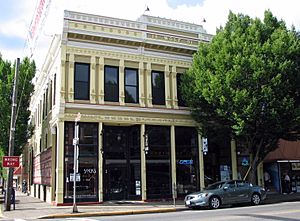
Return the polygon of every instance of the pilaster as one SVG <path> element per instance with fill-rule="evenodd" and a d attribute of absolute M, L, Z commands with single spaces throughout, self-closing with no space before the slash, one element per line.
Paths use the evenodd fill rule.
<path fill-rule="evenodd" d="M 75 63 L 74 58 L 74 54 L 70 54 L 69 57 L 69 68 L 68 81 L 67 85 L 68 83 L 68 101 L 70 102 L 74 102 L 74 67 Z"/>
<path fill-rule="evenodd" d="M 145 97 L 145 92 L 144 94 L 145 90 L 144 69 L 144 64 L 145 63 L 141 62 L 139 64 L 139 80 L 138 78 L 139 82 L 139 103 L 141 107 L 145 107 L 145 102 L 146 104 Z"/>
<path fill-rule="evenodd" d="M 59 120 L 57 130 L 57 139 L 56 158 L 56 204 L 61 204 L 63 203 L 64 195 L 64 121 Z"/>
<path fill-rule="evenodd" d="M 232 166 L 231 164 L 232 170 L 232 179 L 236 179 L 238 178 L 237 167 L 237 162 L 236 147 L 236 142 L 233 138 L 231 141 L 231 160 Z"/>
<path fill-rule="evenodd" d="M 167 108 L 171 108 L 171 101 L 170 90 L 171 92 L 170 85 L 170 68 L 168 64 L 167 66 L 166 64 L 164 73 L 165 79 L 165 96 L 166 106 Z"/>
<path fill-rule="evenodd" d="M 124 80 L 124 61 L 122 58 L 119 62 L 119 101 L 121 106 L 123 105 L 124 107 L 125 103 L 125 97 Z"/>
<path fill-rule="evenodd" d="M 143 201 L 147 200 L 147 194 L 146 177 L 146 163 L 145 146 L 145 124 L 141 124 L 140 133 L 140 138 L 141 156 L 141 189 L 142 199 Z"/>
<path fill-rule="evenodd" d="M 146 98 L 146 103 L 147 107 L 151 107 L 153 106 L 152 103 L 152 86 L 151 69 L 151 63 L 147 63 L 146 72 L 146 95 L 147 93 Z"/>
<path fill-rule="evenodd" d="M 204 180 L 205 182 L 204 171 L 204 160 L 203 153 L 202 138 L 201 134 L 198 134 L 198 139 L 199 155 L 199 168 L 200 176 L 199 174 L 200 182 L 200 190 L 202 190 L 205 188 L 205 184 Z"/>
<path fill-rule="evenodd" d="M 96 57 L 94 56 L 91 57 L 90 74 L 90 103 L 95 104 L 96 102 Z"/>
<path fill-rule="evenodd" d="M 171 73 L 171 86 L 172 84 L 171 91 L 172 91 L 171 96 L 171 100 L 172 106 L 174 109 L 178 109 L 177 87 L 177 80 L 176 76 L 177 78 L 176 66 L 172 66 Z"/>
<path fill-rule="evenodd" d="M 53 100 L 53 104 L 57 104 L 59 99 L 61 103 L 65 103 L 65 101 L 67 97 L 67 91 L 65 83 L 66 71 L 66 50 L 65 46 L 62 46 L 61 53 L 61 60 L 60 71 L 60 75 L 56 74 L 56 83 L 52 85 L 54 86 L 52 87 L 56 86 L 55 90 L 52 91 L 57 94 L 54 95 L 53 93 L 53 99 L 56 99 L 55 101 Z M 59 95 L 60 93 L 60 97 Z M 61 90 L 58 90 L 59 89 Z"/>
<path fill-rule="evenodd" d="M 104 57 L 100 57 L 99 60 L 99 84 L 98 82 L 99 86 L 99 102 L 100 104 L 104 104 Z"/>

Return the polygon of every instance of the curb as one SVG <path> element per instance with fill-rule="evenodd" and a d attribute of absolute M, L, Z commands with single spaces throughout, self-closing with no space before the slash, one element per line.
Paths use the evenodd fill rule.
<path fill-rule="evenodd" d="M 79 217 L 83 217 L 100 216 L 104 216 L 123 215 L 134 215 L 138 214 L 155 213 L 177 212 L 180 211 L 187 210 L 187 208 L 161 208 L 159 209 L 138 210 L 121 211 L 103 212 L 84 212 L 80 213 L 60 214 L 55 214 L 42 216 L 37 219 L 43 219 L 60 218 Z"/>

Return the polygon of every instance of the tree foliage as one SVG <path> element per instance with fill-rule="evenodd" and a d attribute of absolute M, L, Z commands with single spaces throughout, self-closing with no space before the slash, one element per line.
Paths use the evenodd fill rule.
<path fill-rule="evenodd" d="M 200 123 L 202 133 L 209 136 L 220 132 L 235 139 L 247 147 L 254 157 L 251 167 L 250 179 L 252 180 L 258 163 L 271 151 L 278 147 L 279 139 L 295 140 L 299 139 L 300 125 L 300 43 L 298 34 L 293 28 L 288 29 L 284 22 L 274 17 L 270 11 L 266 11 L 263 20 L 257 18 L 253 19 L 246 15 L 230 13 L 225 28 L 221 27 L 210 43 L 201 43 L 196 54 L 194 55 L 193 64 L 185 76 L 182 89 L 185 99 L 191 108 L 192 114 L 196 121 Z"/>
<path fill-rule="evenodd" d="M 29 137 L 28 122 L 30 114 L 28 109 L 31 95 L 34 88 L 31 82 L 36 70 L 35 62 L 26 57 L 21 61 L 19 69 L 18 83 L 17 108 L 17 116 L 15 136 L 14 155 L 19 155 L 21 152 Z M 15 66 L 11 64 L 11 62 L 3 60 L 0 55 L 0 123 L 0 147 L 6 155 L 8 152 L 9 139 L 10 127 L 10 121 L 12 100 L 13 80 L 14 78 Z"/>

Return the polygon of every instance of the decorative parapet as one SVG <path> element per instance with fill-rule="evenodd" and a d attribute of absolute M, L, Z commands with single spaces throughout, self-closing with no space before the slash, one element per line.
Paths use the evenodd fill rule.
<path fill-rule="evenodd" d="M 206 33 L 202 25 L 199 25 L 185 22 L 162 18 L 143 15 L 136 21 L 127 20 L 96 15 L 81 13 L 77 12 L 65 11 L 64 24 L 64 33 L 72 33 L 83 34 L 87 36 L 100 36 L 104 38 L 119 39 L 137 42 L 143 44 L 148 43 L 155 44 L 161 42 L 166 43 L 175 47 L 184 47 L 193 48 L 193 51 L 197 49 L 198 42 L 202 41 L 209 42 L 213 36 Z M 87 37 L 87 40 L 92 37 Z"/>

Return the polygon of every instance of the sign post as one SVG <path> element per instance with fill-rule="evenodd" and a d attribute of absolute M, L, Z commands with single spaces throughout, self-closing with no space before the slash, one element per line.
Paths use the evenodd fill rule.
<path fill-rule="evenodd" d="M 79 126 L 78 122 L 80 121 L 81 115 L 82 114 L 78 113 L 76 118 L 75 119 L 75 125 L 73 142 L 74 148 L 74 159 L 73 174 L 74 178 L 73 179 L 73 213 L 78 213 L 78 209 L 76 203 L 76 184 L 78 169 L 78 160 L 79 152 L 78 148 L 79 140 Z"/>

